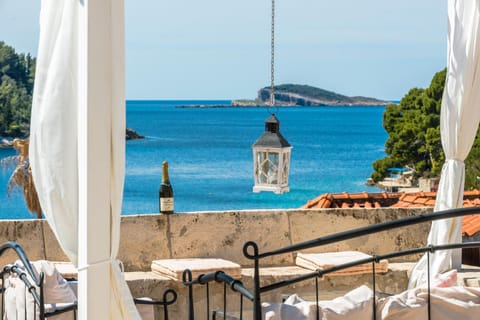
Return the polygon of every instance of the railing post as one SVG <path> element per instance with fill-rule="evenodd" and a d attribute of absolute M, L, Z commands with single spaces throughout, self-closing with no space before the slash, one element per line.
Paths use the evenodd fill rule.
<path fill-rule="evenodd" d="M 244 256 L 254 261 L 254 277 L 253 282 L 254 280 L 253 299 L 253 320 L 262 320 L 261 300 L 260 293 L 260 280 L 259 263 L 259 259 L 258 247 L 256 243 L 252 241 L 250 241 L 244 244 L 243 250 Z M 253 252 L 253 255 L 249 253 L 249 248 L 252 248 Z"/>
<path fill-rule="evenodd" d="M 189 293 L 188 314 L 188 319 L 190 320 L 194 320 L 194 312 L 193 291 L 192 274 L 191 270 L 187 269 L 183 272 L 182 276 L 182 280 L 184 285 L 188 286 Z"/>
<path fill-rule="evenodd" d="M 1 303 L 2 313 L 1 315 L 2 319 L 3 319 L 5 311 L 5 289 L 6 291 L 5 284 L 5 269 L 3 269 L 1 273 L 1 278 L 2 282 L 1 287 L 1 292 L 2 296 Z"/>
<path fill-rule="evenodd" d="M 227 314 L 227 296 L 226 283 L 223 283 L 223 306 L 224 316 L 228 315 Z"/>
<path fill-rule="evenodd" d="M 372 272 L 373 276 L 372 280 L 373 298 L 372 296 L 373 306 L 373 320 L 376 320 L 377 316 L 376 318 L 376 268 L 375 264 L 377 260 L 376 256 L 372 257 L 374 258 L 372 262 Z"/>
<path fill-rule="evenodd" d="M 243 294 L 240 294 L 240 320 L 243 320 Z"/>
<path fill-rule="evenodd" d="M 209 319 L 210 315 L 210 299 L 209 288 L 209 284 L 207 281 L 206 286 L 206 296 L 207 308 L 206 306 L 207 315 L 206 319 Z"/>
<path fill-rule="evenodd" d="M 164 319 L 167 320 L 169 319 L 168 310 L 168 305 L 172 304 L 176 301 L 177 297 L 177 295 L 175 291 L 171 289 L 169 289 L 165 291 L 162 298 L 164 300 L 162 301 L 164 312 Z M 168 299 L 168 295 L 171 294 L 172 294 L 172 299 L 170 300 Z"/>
<path fill-rule="evenodd" d="M 261 306 L 260 291 L 260 280 L 259 265 L 259 261 L 258 256 L 254 261 L 254 300 L 253 304 L 254 306 L 254 320 L 262 320 Z"/>
<path fill-rule="evenodd" d="M 315 277 L 315 285 L 316 291 L 315 289 L 316 305 L 316 320 L 320 320 L 319 309 L 319 292 L 318 294 L 319 288 L 318 281 L 318 277 L 319 276 Z"/>
<path fill-rule="evenodd" d="M 44 292 L 44 272 L 40 272 L 39 277 L 39 281 L 40 281 L 39 285 L 40 297 L 40 303 L 39 308 L 40 316 L 40 320 L 44 320 L 45 318 L 45 311 Z"/>
<path fill-rule="evenodd" d="M 428 293 L 427 298 L 427 305 L 428 311 L 427 309 L 428 315 L 428 320 L 431 320 L 431 304 L 430 293 L 431 295 L 430 286 L 430 254 L 431 250 L 433 252 L 433 248 L 431 245 L 431 249 L 430 251 L 427 251 L 427 289 Z"/>

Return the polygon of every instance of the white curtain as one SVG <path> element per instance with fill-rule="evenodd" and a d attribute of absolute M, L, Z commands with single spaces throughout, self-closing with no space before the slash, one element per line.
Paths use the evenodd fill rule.
<path fill-rule="evenodd" d="M 124 33 L 123 0 L 90 1 L 86 0 L 42 0 L 40 18 L 40 34 L 31 122 L 30 160 L 34 180 L 45 216 L 66 254 L 79 269 L 79 319 L 139 319 L 132 297 L 116 259 L 120 237 L 120 214 L 123 191 L 125 158 Z"/>
<path fill-rule="evenodd" d="M 442 143 L 446 158 L 442 171 L 436 202 L 435 211 L 462 207 L 465 173 L 464 161 L 470 150 L 477 132 L 480 116 L 480 1 L 448 0 L 448 23 L 447 74 L 441 109 L 441 133 Z M 461 233 L 462 217 L 433 222 L 428 238 L 428 244 L 438 245 L 462 242 Z M 430 263 L 432 276 L 452 268 L 457 268 L 461 266 L 461 250 L 436 252 L 432 255 Z M 426 280 L 426 273 L 427 259 L 424 255 L 414 268 L 410 280 L 409 287 L 418 286 Z"/>

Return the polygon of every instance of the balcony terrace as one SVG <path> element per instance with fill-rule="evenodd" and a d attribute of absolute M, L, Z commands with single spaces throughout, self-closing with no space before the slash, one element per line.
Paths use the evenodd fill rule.
<path fill-rule="evenodd" d="M 222 258 L 242 265 L 241 280 L 248 289 L 253 286 L 252 262 L 243 256 L 242 247 L 248 241 L 255 241 L 259 246 L 260 253 L 342 231 L 349 230 L 382 222 L 431 212 L 432 208 L 391 208 L 363 209 L 317 209 L 238 211 L 190 213 L 170 215 L 151 214 L 122 217 L 119 259 L 123 262 L 127 281 L 134 297 L 148 296 L 159 300 L 166 288 L 174 289 L 178 294 L 178 301 L 170 308 L 173 319 L 186 319 L 188 292 L 182 283 L 151 271 L 152 261 L 160 259 L 199 258 Z M 363 236 L 342 242 L 301 251 L 305 253 L 339 251 L 359 251 L 369 254 L 381 254 L 425 246 L 430 223 L 423 223 L 367 236 Z M 22 245 L 31 260 L 68 261 L 45 220 L 0 220 L 0 241 L 15 241 Z M 420 255 L 391 259 L 387 273 L 376 275 L 376 289 L 394 295 L 407 289 L 409 272 Z M 295 265 L 295 253 L 288 253 L 263 260 L 261 272 L 261 283 L 268 283 L 304 274 L 309 271 Z M 362 275 L 324 276 L 319 282 L 319 298 L 327 299 L 342 295 L 348 291 L 363 285 L 371 286 L 371 274 Z M 283 295 L 294 293 L 307 297 L 312 295 L 312 283 L 298 283 L 287 288 L 278 289 L 262 297 L 263 301 L 281 301 Z M 459 272 L 458 283 L 463 285 L 478 286 L 480 273 L 476 273 L 477 268 L 467 267 Z M 215 283 L 210 289 L 213 306 L 219 308 L 222 302 L 223 286 Z M 204 302 L 201 298 L 196 306 L 197 314 L 203 315 L 205 311 Z M 238 301 L 229 296 L 228 303 L 231 308 L 238 309 Z M 5 264 L 13 262 L 14 256 L 4 255 L 0 263 Z M 197 287 L 193 293 L 202 297 L 203 291 Z M 251 310 L 249 302 L 244 308 Z"/>

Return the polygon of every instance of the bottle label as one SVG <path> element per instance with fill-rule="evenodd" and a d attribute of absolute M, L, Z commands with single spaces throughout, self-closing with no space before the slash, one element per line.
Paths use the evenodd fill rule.
<path fill-rule="evenodd" d="M 169 197 L 167 198 L 160 198 L 160 202 L 161 210 L 162 212 L 167 211 L 174 211 L 174 201 L 173 197 Z"/>

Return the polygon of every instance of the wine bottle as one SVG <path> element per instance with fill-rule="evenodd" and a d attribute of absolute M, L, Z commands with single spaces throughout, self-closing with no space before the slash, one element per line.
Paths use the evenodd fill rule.
<path fill-rule="evenodd" d="M 168 162 L 164 161 L 162 164 L 162 181 L 159 192 L 159 209 L 160 213 L 165 214 L 174 214 L 174 202 L 173 189 L 171 185 L 168 173 Z"/>

